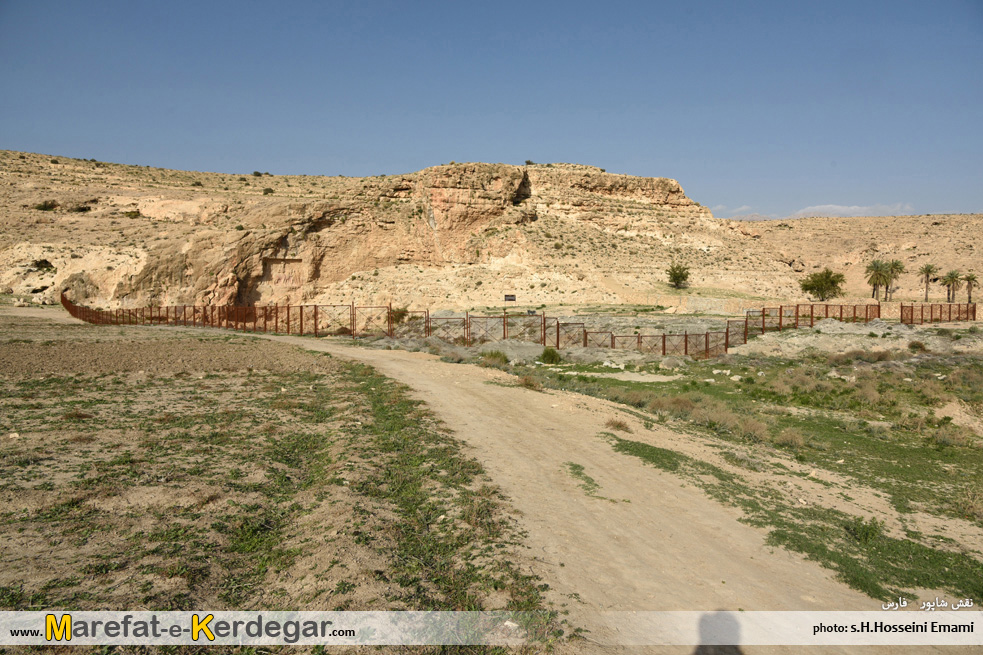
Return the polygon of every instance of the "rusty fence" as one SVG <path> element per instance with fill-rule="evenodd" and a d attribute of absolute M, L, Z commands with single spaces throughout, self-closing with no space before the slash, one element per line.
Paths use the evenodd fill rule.
<path fill-rule="evenodd" d="M 88 323 L 118 325 L 163 325 L 218 328 L 249 332 L 262 332 L 292 335 L 410 338 L 438 338 L 451 343 L 467 346 L 514 340 L 559 348 L 582 347 L 631 350 L 666 356 L 673 355 L 704 359 L 722 356 L 732 347 L 745 344 L 753 336 L 771 331 L 814 326 L 817 322 L 829 318 L 847 322 L 867 322 L 880 317 L 880 306 L 876 304 L 849 305 L 801 304 L 748 310 L 744 320 L 728 319 L 723 330 L 696 333 L 620 334 L 610 330 L 591 330 L 585 322 L 561 322 L 558 318 L 536 313 L 488 315 L 432 316 L 429 311 L 393 310 L 391 305 L 364 306 L 355 304 L 260 306 L 193 306 L 187 305 L 108 310 L 98 310 L 74 304 L 62 293 L 61 303 L 71 315 Z M 914 323 L 948 320 L 976 320 L 975 305 L 902 305 L 902 322 Z"/>
<path fill-rule="evenodd" d="M 917 304 L 908 305 L 900 304 L 900 321 L 905 324 L 920 324 L 938 322 L 976 321 L 976 303 L 970 303 L 964 304 L 946 303 L 944 304 Z"/>
<path fill-rule="evenodd" d="M 833 319 L 844 322 L 858 322 L 865 323 L 880 318 L 880 304 L 841 305 L 825 304 L 797 304 L 793 305 L 747 310 L 745 319 L 746 331 L 745 339 L 750 335 L 803 327 L 813 327 L 817 322 L 827 319 Z M 728 332 L 732 331 L 728 321 Z"/>

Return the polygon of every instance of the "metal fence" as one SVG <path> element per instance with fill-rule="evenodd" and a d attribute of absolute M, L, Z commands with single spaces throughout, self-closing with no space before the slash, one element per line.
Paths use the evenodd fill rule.
<path fill-rule="evenodd" d="M 752 334 L 763 334 L 767 332 L 804 327 L 813 327 L 815 323 L 829 318 L 845 322 L 869 322 L 880 317 L 880 304 L 845 305 L 821 304 L 797 304 L 793 305 L 747 310 L 745 339 Z M 728 322 L 728 332 L 731 333 L 730 322 Z"/>
<path fill-rule="evenodd" d="M 880 305 L 799 304 L 748 310 L 744 320 L 727 320 L 724 330 L 676 334 L 671 333 L 619 335 L 610 330 L 590 330 L 585 322 L 562 322 L 557 318 L 538 313 L 489 315 L 431 316 L 429 311 L 393 310 L 392 305 L 362 306 L 355 305 L 189 306 L 148 307 L 132 309 L 98 310 L 74 304 L 62 293 L 61 303 L 72 316 L 93 324 L 132 325 L 172 325 L 229 329 L 241 331 L 321 336 L 387 336 L 393 338 L 438 338 L 448 342 L 467 346 L 509 340 L 518 340 L 557 348 L 586 347 L 633 350 L 645 353 L 708 359 L 726 354 L 731 347 L 744 344 L 756 334 L 810 326 L 828 318 L 849 322 L 867 322 L 880 317 Z M 905 323 L 976 320 L 976 304 L 951 304 L 947 305 L 901 305 L 901 320 Z"/>
<path fill-rule="evenodd" d="M 901 304 L 900 319 L 903 324 L 920 324 L 938 322 L 976 321 L 976 303 L 961 304 L 947 303 L 945 304 L 931 304 L 907 305 Z"/>

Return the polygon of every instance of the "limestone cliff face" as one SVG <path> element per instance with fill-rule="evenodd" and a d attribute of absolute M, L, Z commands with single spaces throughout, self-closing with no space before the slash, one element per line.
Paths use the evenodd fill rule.
<path fill-rule="evenodd" d="M 475 163 L 436 166 L 411 174 L 365 178 L 253 177 L 148 169 L 70 160 L 73 196 L 53 188 L 64 208 L 91 195 L 90 210 L 82 214 L 54 212 L 49 226 L 24 237 L 49 244 L 56 270 L 70 271 L 75 300 L 109 306 L 157 304 L 348 302 L 416 301 L 425 305 L 467 303 L 483 283 L 485 290 L 521 284 L 547 293 L 574 282 L 577 289 L 590 290 L 592 267 L 613 268 L 614 261 L 600 261 L 588 245 L 596 237 L 601 240 L 648 234 L 662 245 L 694 247 L 705 239 L 688 242 L 675 233 L 688 229 L 717 230 L 710 212 L 687 197 L 676 180 L 615 175 L 590 166 L 555 164 L 521 166 Z M 66 237 L 83 218 L 88 228 L 89 245 Z M 20 195 L 1 200 L 30 209 L 26 185 Z M 96 263 L 108 253 L 126 264 L 102 268 Z M 64 281 L 51 273 L 50 294 Z M 16 275 L 0 281 L 0 285 L 17 285 Z M 81 252 L 85 266 L 67 261 Z M 38 155 L 35 167 L 51 167 Z"/>

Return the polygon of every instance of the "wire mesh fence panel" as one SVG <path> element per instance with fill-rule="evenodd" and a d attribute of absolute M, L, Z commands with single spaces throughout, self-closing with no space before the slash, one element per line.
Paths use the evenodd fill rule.
<path fill-rule="evenodd" d="M 616 349 L 633 350 L 639 350 L 639 335 L 613 335 L 611 346 Z"/>
<path fill-rule="evenodd" d="M 470 339 L 472 344 L 478 344 L 499 341 L 504 338 L 504 316 L 471 316 L 469 330 Z"/>
<path fill-rule="evenodd" d="M 780 324 L 783 330 L 797 327 L 796 320 L 796 306 L 780 306 L 781 319 Z"/>
<path fill-rule="evenodd" d="M 559 335 L 559 348 L 565 348 L 583 346 L 585 345 L 585 323 L 558 323 Z"/>
<path fill-rule="evenodd" d="M 746 344 L 746 334 L 747 320 L 727 320 L 727 336 L 730 346 L 741 345 Z"/>
<path fill-rule="evenodd" d="M 559 326 L 559 320 L 547 318 L 545 321 L 544 335 L 545 335 L 544 341 L 546 346 L 551 346 L 555 347 L 558 346 Z"/>
<path fill-rule="evenodd" d="M 394 322 L 393 331 L 395 338 L 425 338 L 427 329 L 427 311 L 407 311 L 399 322 Z"/>
<path fill-rule="evenodd" d="M 430 336 L 452 343 L 463 345 L 467 345 L 467 330 L 466 319 L 462 317 L 431 317 Z"/>
<path fill-rule="evenodd" d="M 764 308 L 763 311 L 764 318 L 763 325 L 763 330 L 764 332 L 780 329 L 780 315 L 781 308 Z"/>
<path fill-rule="evenodd" d="M 663 344 L 663 335 L 659 334 L 657 335 L 640 335 L 638 339 L 638 348 L 642 353 L 658 354 L 662 354 Z"/>
<path fill-rule="evenodd" d="M 369 306 L 361 307 L 357 306 L 354 308 L 355 316 L 355 336 L 384 336 L 389 334 L 389 308 L 382 306 Z"/>
<path fill-rule="evenodd" d="M 513 340 L 529 341 L 535 343 L 542 343 L 542 334 L 543 320 L 541 315 L 511 315 L 507 317 L 508 325 L 507 335 L 508 339 Z"/>
<path fill-rule="evenodd" d="M 707 332 L 708 342 L 708 353 L 710 357 L 714 357 L 721 356 L 727 353 L 728 336 L 726 332 Z"/>
<path fill-rule="evenodd" d="M 686 353 L 695 359 L 707 359 L 707 333 L 702 334 L 686 334 Z"/>
<path fill-rule="evenodd" d="M 317 326 L 319 335 L 340 336 L 347 336 L 352 334 L 352 305 L 318 305 Z"/>
<path fill-rule="evenodd" d="M 610 332 L 594 332 L 588 331 L 586 334 L 587 347 L 604 348 L 611 348 L 613 334 Z"/>
<path fill-rule="evenodd" d="M 687 351 L 686 340 L 686 335 L 682 334 L 665 334 L 665 355 L 670 356 L 681 356 L 685 355 Z"/>
<path fill-rule="evenodd" d="M 906 306 L 902 304 L 900 310 L 900 317 L 901 323 L 906 324 L 912 324 L 915 322 L 914 313 L 914 306 Z"/>

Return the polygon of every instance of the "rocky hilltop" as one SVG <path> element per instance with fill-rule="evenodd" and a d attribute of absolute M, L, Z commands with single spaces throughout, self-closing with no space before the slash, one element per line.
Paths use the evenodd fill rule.
<path fill-rule="evenodd" d="M 414 307 L 456 308 L 500 304 L 504 293 L 516 293 L 521 304 L 654 303 L 668 294 L 664 271 L 670 260 L 690 265 L 694 290 L 706 296 L 798 298 L 798 278 L 828 262 L 848 266 L 852 292 L 864 296 L 863 280 L 853 274 L 872 253 L 884 259 L 915 245 L 910 261 L 931 255 L 933 247 L 920 236 L 921 222 L 899 221 L 915 231 L 895 229 L 875 240 L 883 219 L 869 219 L 855 239 L 856 219 L 812 219 L 755 225 L 715 219 L 709 210 L 687 197 L 676 180 L 612 174 L 595 167 L 567 164 L 504 165 L 475 163 L 435 166 L 412 174 L 361 178 L 188 172 L 5 151 L 0 156 L 0 286 L 51 303 L 66 286 L 77 301 L 111 308 L 158 304 L 259 303 L 389 303 Z M 971 259 L 982 233 L 978 228 L 958 246 Z M 951 216 L 937 232 L 949 231 L 965 219 Z"/>

